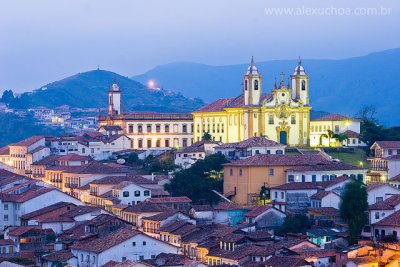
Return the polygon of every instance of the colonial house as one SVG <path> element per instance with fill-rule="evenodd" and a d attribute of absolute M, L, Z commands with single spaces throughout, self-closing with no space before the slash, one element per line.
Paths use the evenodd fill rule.
<path fill-rule="evenodd" d="M 165 149 L 185 147 L 193 143 L 193 119 L 191 114 L 171 113 L 141 112 L 124 112 L 122 106 L 122 100 L 121 98 L 122 92 L 118 85 L 114 83 L 109 90 L 108 114 L 99 116 L 99 127 L 101 130 L 103 126 L 120 126 L 122 129 L 122 133 L 129 137 L 132 141 L 132 149 Z"/>
<path fill-rule="evenodd" d="M 360 120 L 358 119 L 348 117 L 338 114 L 330 114 L 317 119 L 315 119 L 310 121 L 310 146 L 314 147 L 323 146 L 327 147 L 336 146 L 343 146 L 341 145 L 352 147 L 365 146 L 367 145 L 360 140 Z M 348 137 L 341 143 L 336 139 L 329 136 L 328 131 L 331 131 L 335 134 L 344 134 Z"/>
<path fill-rule="evenodd" d="M 86 242 L 81 242 L 71 247 L 71 251 L 78 260 L 78 266 L 90 266 L 99 267 L 104 265 L 110 261 L 122 262 L 128 260 L 141 261 L 154 258 L 161 253 L 178 253 L 178 248 L 170 244 L 151 237 L 139 231 L 127 228 L 122 228 L 102 237 Z"/>
<path fill-rule="evenodd" d="M 0 192 L 6 190 L 15 186 L 21 184 L 30 180 L 28 177 L 14 173 L 13 172 L 2 169 L 0 169 Z"/>
<path fill-rule="evenodd" d="M 200 159 L 204 159 L 206 155 L 214 154 L 214 150 L 217 145 L 218 147 L 218 143 L 216 142 L 199 141 L 187 147 L 182 148 L 176 151 L 175 153 L 175 157 L 174 161 L 176 165 L 180 166 L 182 168 L 188 168 L 198 160 Z"/>
<path fill-rule="evenodd" d="M 400 194 L 400 190 L 395 187 L 385 183 L 372 183 L 367 185 L 368 200 L 368 204 L 371 205 L 377 202 L 383 201 L 388 198 L 394 195 L 398 195 Z"/>
<path fill-rule="evenodd" d="M 277 142 L 270 140 L 260 136 L 261 137 L 250 137 L 249 139 L 238 142 L 232 143 L 228 143 L 220 145 L 215 148 L 215 153 L 220 153 L 224 155 L 227 159 L 232 160 L 244 159 L 258 154 L 284 154 L 285 152 L 286 145 L 281 144 Z"/>
<path fill-rule="evenodd" d="M 367 182 L 387 182 L 392 184 L 399 188 L 400 184 L 397 177 L 400 174 L 400 141 L 376 141 L 371 147 L 371 154 L 374 156 L 369 159 L 371 167 L 371 171 L 367 175 Z"/>
<path fill-rule="evenodd" d="M 214 223 L 219 224 L 236 225 L 240 221 L 244 219 L 245 215 L 248 211 L 248 209 L 234 203 L 228 202 L 221 202 L 215 206 L 214 207 Z"/>
<path fill-rule="evenodd" d="M 373 224 L 372 225 L 372 230 L 373 236 L 375 240 L 397 242 L 398 240 L 398 233 L 400 233 L 400 211 L 397 211 L 377 222 Z"/>
<path fill-rule="evenodd" d="M 167 211 L 162 213 L 147 217 L 142 217 L 143 224 L 142 228 L 143 232 L 149 235 L 158 239 L 160 239 L 160 229 L 165 226 L 178 221 L 191 222 L 189 223 L 194 224 L 197 222 L 191 218 L 187 215 L 183 213 L 178 211 L 173 210 L 171 211 Z"/>
<path fill-rule="evenodd" d="M 224 180 L 223 191 L 224 195 L 239 204 L 244 204 L 259 203 L 260 199 L 260 192 L 263 185 L 268 189 L 287 183 L 287 181 L 293 182 L 297 181 L 301 182 L 303 177 L 299 169 L 305 170 L 309 170 L 304 172 L 304 181 L 306 181 L 306 174 L 309 180 L 313 180 L 317 181 L 317 177 L 322 180 L 323 175 L 335 175 L 352 174 L 356 173 L 361 175 L 366 171 L 346 165 L 335 163 L 319 154 L 284 155 L 274 154 L 259 154 L 246 159 L 231 162 L 224 165 Z M 332 171 L 324 171 L 325 166 L 329 170 L 330 167 Z M 297 179 L 296 176 L 302 177 Z M 289 170 L 293 170 L 292 174 Z M 296 168 L 299 168 L 297 172 Z"/>
<path fill-rule="evenodd" d="M 320 191 L 331 191 L 339 195 L 340 195 L 346 184 L 351 181 L 351 178 L 347 176 L 341 176 L 329 181 L 321 182 L 288 183 L 271 188 L 271 204 L 283 211 L 304 212 L 306 208 L 311 206 L 312 203 L 317 203 L 312 198 L 316 199 L 328 196 L 326 193 L 320 193 Z M 323 201 L 320 199 L 321 207 L 327 207 L 338 208 L 340 200 L 340 197 L 332 195 Z M 321 206 L 323 204 L 329 206 Z M 317 207 L 319 207 L 319 203 Z"/>
<path fill-rule="evenodd" d="M 36 162 L 50 155 L 50 148 L 46 147 L 45 140 L 45 136 L 33 136 L 31 137 L 13 144 L 8 145 L 7 148 L 8 155 L 4 155 L 1 157 L 2 163 L 13 168 L 13 172 L 23 175 L 31 175 L 32 171 L 31 165 Z"/>
<path fill-rule="evenodd" d="M 193 224 L 187 221 L 180 220 L 161 226 L 160 226 L 159 230 L 160 238 L 161 240 L 172 244 L 176 246 L 181 247 L 182 243 L 181 242 L 182 237 L 192 232 L 197 230 L 196 226 Z"/>
<path fill-rule="evenodd" d="M 265 205 L 253 207 L 250 211 L 245 214 L 246 223 L 250 224 L 250 231 L 269 230 L 281 226 L 286 216 L 284 212 L 275 208 L 271 205 Z M 254 223 L 254 228 L 253 226 Z"/>
<path fill-rule="evenodd" d="M 144 217 L 148 217 L 162 213 L 168 211 L 172 210 L 171 209 L 164 206 L 149 202 L 145 201 L 147 202 L 141 202 L 135 205 L 132 205 L 125 208 L 120 211 L 121 218 L 133 224 L 133 226 L 138 227 L 142 227 L 143 225 L 143 219 Z"/>
<path fill-rule="evenodd" d="M 30 183 L 20 186 L 16 186 L 0 193 L 0 232 L 7 226 L 15 226 L 21 224 L 21 216 L 59 202 L 69 202 L 78 205 L 83 204 L 77 199 L 56 189 L 39 186 L 34 183 Z"/>

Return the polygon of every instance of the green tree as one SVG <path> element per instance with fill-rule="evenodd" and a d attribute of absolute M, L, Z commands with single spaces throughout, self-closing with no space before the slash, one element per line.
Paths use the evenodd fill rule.
<path fill-rule="evenodd" d="M 320 144 L 322 147 L 322 142 L 323 138 L 329 139 L 328 140 L 328 145 L 330 148 L 331 144 L 331 140 L 334 139 L 338 141 L 339 141 L 339 135 L 335 134 L 332 130 L 328 129 L 326 134 L 322 134 L 320 137 Z"/>
<path fill-rule="evenodd" d="M 212 137 L 210 133 L 207 132 L 206 131 L 202 137 L 202 140 L 205 141 L 211 141 L 212 139 Z"/>
<path fill-rule="evenodd" d="M 14 99 L 14 94 L 12 90 L 5 90 L 2 95 L 1 100 L 1 102 L 3 102 L 7 104 L 10 104 Z"/>
<path fill-rule="evenodd" d="M 177 172 L 169 184 L 165 184 L 165 189 L 173 196 L 188 196 L 195 203 L 201 203 L 205 202 L 214 203 L 219 202 L 219 197 L 211 190 L 215 190 L 221 193 L 223 183 L 222 179 L 217 174 L 222 172 L 223 168 L 222 164 L 227 163 L 226 159 L 223 155 L 217 154 L 206 156 L 203 160 L 199 160 L 190 167 L 190 168 Z"/>
<path fill-rule="evenodd" d="M 302 214 L 297 214 L 293 215 L 290 215 L 286 216 L 284 222 L 281 227 L 277 229 L 277 234 L 280 235 L 285 235 L 288 233 L 304 233 L 309 226 L 310 224 L 308 219 L 306 215 Z"/>
<path fill-rule="evenodd" d="M 128 157 L 127 161 L 129 164 L 133 164 L 138 162 L 139 160 L 138 154 L 135 152 L 131 152 Z"/>
<path fill-rule="evenodd" d="M 368 210 L 367 193 L 366 188 L 364 184 L 356 180 L 352 180 L 351 182 L 347 183 L 345 187 L 342 195 L 342 199 L 340 203 L 340 215 L 343 221 L 348 225 L 349 229 L 349 242 L 352 244 L 356 243 L 361 233 L 364 226 L 368 221 L 367 208 Z"/>

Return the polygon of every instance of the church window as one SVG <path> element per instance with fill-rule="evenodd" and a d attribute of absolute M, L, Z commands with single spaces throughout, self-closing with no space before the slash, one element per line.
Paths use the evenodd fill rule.
<path fill-rule="evenodd" d="M 258 80 L 255 80 L 254 83 L 254 90 L 258 90 L 259 85 Z"/>
<path fill-rule="evenodd" d="M 163 127 L 165 127 L 165 132 L 168 133 L 169 133 L 169 126 L 170 128 L 169 124 L 167 124 Z"/>
<path fill-rule="evenodd" d="M 152 129 L 151 124 L 148 124 L 147 127 L 147 132 L 150 133 L 151 133 Z"/>
<path fill-rule="evenodd" d="M 314 132 L 314 126 L 311 126 L 310 128 L 310 132 Z"/>
<path fill-rule="evenodd" d="M 212 132 L 215 133 L 215 124 L 213 124 L 212 127 Z"/>
<path fill-rule="evenodd" d="M 128 130 L 129 133 L 132 133 L 133 131 L 133 125 L 129 125 Z"/>
<path fill-rule="evenodd" d="M 326 132 L 326 125 L 324 125 L 324 132 Z"/>
<path fill-rule="evenodd" d="M 143 131 L 143 126 L 142 125 L 138 125 L 138 133 L 142 133 Z"/>
<path fill-rule="evenodd" d="M 257 114 L 255 112 L 254 114 L 254 118 L 257 118 Z"/>
<path fill-rule="evenodd" d="M 269 124 L 274 124 L 274 116 L 273 115 L 269 115 Z"/>
<path fill-rule="evenodd" d="M 159 133 L 160 133 L 161 129 L 161 127 L 158 123 L 156 126 L 156 132 Z"/>
<path fill-rule="evenodd" d="M 152 141 L 153 140 L 149 139 L 147 141 L 147 148 L 151 148 L 152 146 Z"/>
<path fill-rule="evenodd" d="M 203 134 L 205 132 L 206 128 L 206 127 L 204 123 L 202 128 Z"/>
<path fill-rule="evenodd" d="M 156 147 L 160 147 L 161 145 L 161 141 L 159 138 L 156 142 Z"/>
<path fill-rule="evenodd" d="M 295 115 L 291 115 L 291 124 L 296 124 L 296 119 Z"/>
<path fill-rule="evenodd" d="M 182 126 L 182 131 L 183 133 L 187 133 L 187 126 L 188 125 L 184 124 Z"/>
<path fill-rule="evenodd" d="M 245 84 L 244 88 L 245 86 L 245 91 L 249 90 L 248 89 L 248 80 L 245 80 Z"/>
<path fill-rule="evenodd" d="M 194 131 L 194 126 L 195 125 L 191 124 L 191 133 L 195 132 Z"/>
<path fill-rule="evenodd" d="M 217 133 L 221 132 L 220 131 L 220 124 L 217 124 Z"/>
<path fill-rule="evenodd" d="M 200 124 L 197 124 L 197 133 L 200 133 Z"/>
<path fill-rule="evenodd" d="M 322 132 L 322 127 L 323 126 L 319 125 L 319 132 Z"/>
<path fill-rule="evenodd" d="M 166 139 L 165 142 L 165 147 L 169 147 L 170 146 L 169 139 Z"/>
<path fill-rule="evenodd" d="M 221 129 L 221 133 L 224 133 L 224 124 L 222 124 Z M 400 154 L 399 152 L 398 154 Z"/>
<path fill-rule="evenodd" d="M 187 140 L 185 137 L 183 140 L 182 138 L 183 147 L 187 147 Z"/>
<path fill-rule="evenodd" d="M 302 92 L 303 91 L 307 90 L 306 89 L 306 84 L 305 80 L 302 80 L 301 85 Z"/>

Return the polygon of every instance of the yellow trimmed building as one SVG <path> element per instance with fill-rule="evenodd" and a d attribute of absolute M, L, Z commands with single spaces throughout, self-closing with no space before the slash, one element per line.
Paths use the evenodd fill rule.
<path fill-rule="evenodd" d="M 262 136 L 280 143 L 291 146 L 309 146 L 310 142 L 310 112 L 308 84 L 309 78 L 299 60 L 298 64 L 286 87 L 284 84 L 284 74 L 282 73 L 282 78 L 279 87 L 275 84 L 270 93 L 263 94 L 262 76 L 259 73 L 252 58 L 251 63 L 243 77 L 243 88 L 242 94 L 235 98 L 226 98 L 217 100 L 210 104 L 199 109 L 193 113 L 194 141 L 200 141 L 205 133 L 209 133 L 214 141 L 219 141 L 225 143 L 240 142 L 254 136 Z"/>

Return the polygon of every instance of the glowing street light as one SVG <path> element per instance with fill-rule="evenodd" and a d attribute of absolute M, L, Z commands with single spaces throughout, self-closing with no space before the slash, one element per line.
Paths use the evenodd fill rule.
<path fill-rule="evenodd" d="M 156 85 L 155 81 L 153 80 L 149 80 L 147 84 L 147 85 L 150 89 L 154 89 Z"/>

